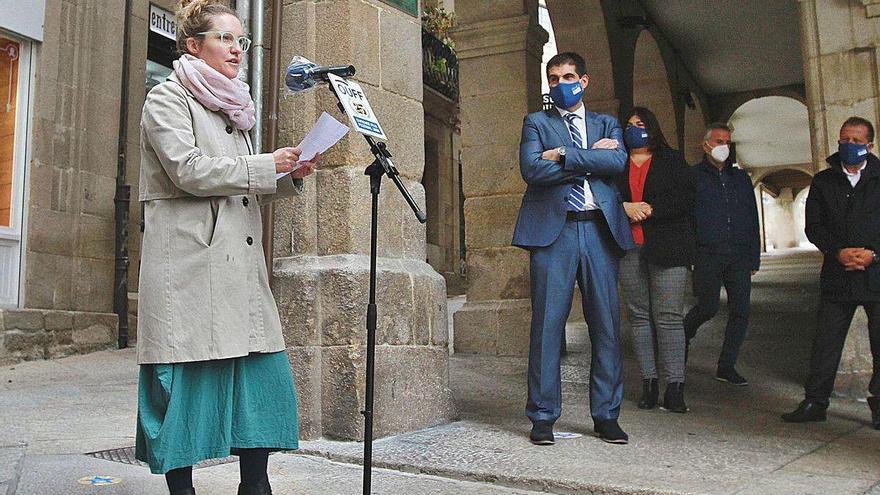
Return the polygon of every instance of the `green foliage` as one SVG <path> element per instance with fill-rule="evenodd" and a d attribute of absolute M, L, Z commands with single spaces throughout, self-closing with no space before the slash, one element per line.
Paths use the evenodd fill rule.
<path fill-rule="evenodd" d="M 455 14 L 447 12 L 443 6 L 437 7 L 429 7 L 425 9 L 422 18 L 422 24 L 425 30 L 432 34 L 447 46 L 454 49 L 454 43 L 449 34 L 450 30 L 455 26 Z"/>

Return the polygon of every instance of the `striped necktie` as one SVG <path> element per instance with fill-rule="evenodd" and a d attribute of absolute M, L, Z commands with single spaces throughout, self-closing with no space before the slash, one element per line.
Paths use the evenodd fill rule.
<path fill-rule="evenodd" d="M 573 184 L 568 199 L 568 209 L 574 211 L 583 211 L 585 204 L 585 192 L 583 184 Z M 576 113 L 570 113 L 565 116 L 566 122 L 571 135 L 574 146 L 578 148 L 582 148 L 583 144 L 580 131 L 574 123 L 576 119 L 580 118 Z"/>

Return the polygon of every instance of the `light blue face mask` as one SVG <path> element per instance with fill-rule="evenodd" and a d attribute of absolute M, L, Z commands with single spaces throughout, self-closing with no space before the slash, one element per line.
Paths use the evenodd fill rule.
<path fill-rule="evenodd" d="M 550 88 L 549 94 L 553 100 L 555 106 L 565 109 L 573 108 L 581 99 L 584 93 L 579 80 L 571 83 L 565 83 L 561 82 L 554 87 Z"/>
<path fill-rule="evenodd" d="M 838 152 L 842 163 L 845 165 L 857 165 L 866 160 L 869 153 L 867 144 L 849 143 L 839 143 L 839 148 Z"/>

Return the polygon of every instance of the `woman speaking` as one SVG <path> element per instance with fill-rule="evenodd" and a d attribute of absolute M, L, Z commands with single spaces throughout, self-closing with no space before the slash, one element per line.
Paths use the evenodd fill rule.
<path fill-rule="evenodd" d="M 298 448 L 297 399 L 277 309 L 271 292 L 263 253 L 260 204 L 300 192 L 303 177 L 313 172 L 317 157 L 278 181 L 275 173 L 291 171 L 299 160 L 299 148 L 281 148 L 272 153 L 254 154 L 248 132 L 256 122 L 248 85 L 237 78 L 242 55 L 251 46 L 234 11 L 214 0 L 181 0 L 177 14 L 177 49 L 181 53 L 168 80 L 152 89 L 146 99 L 141 121 L 140 197 L 145 217 L 140 274 L 137 352 L 140 367 L 136 457 L 149 464 L 152 472 L 164 474 L 171 494 L 194 494 L 191 466 L 204 459 L 240 455 L 241 482 L 238 494 L 271 494 L 267 473 L 268 452 Z"/>

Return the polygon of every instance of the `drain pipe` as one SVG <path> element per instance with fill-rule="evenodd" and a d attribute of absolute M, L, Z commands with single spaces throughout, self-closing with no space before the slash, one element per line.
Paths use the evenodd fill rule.
<path fill-rule="evenodd" d="M 130 66 L 130 37 L 132 0 L 125 0 L 121 88 L 120 96 L 116 188 L 114 200 L 115 206 L 115 260 L 113 309 L 118 318 L 118 347 L 122 349 L 128 346 L 129 331 L 128 318 L 128 269 L 129 263 L 128 240 L 130 187 L 126 182 L 126 157 Z"/>
<path fill-rule="evenodd" d="M 250 0 L 236 0 L 236 11 L 246 34 L 251 32 L 251 4 Z M 250 83 L 250 60 L 251 52 L 246 52 L 242 58 L 240 69 L 246 82 Z"/>
<path fill-rule="evenodd" d="M 251 4 L 251 13 L 253 45 L 250 56 L 250 66 L 251 70 L 250 79 L 251 92 L 255 107 L 256 124 L 250 132 L 255 154 L 262 152 L 263 124 L 262 118 L 263 114 L 263 79 L 264 47 L 264 0 L 254 0 Z"/>
<path fill-rule="evenodd" d="M 282 12 L 282 0 L 273 0 L 272 7 L 271 48 L 269 71 L 269 92 L 268 128 L 266 135 L 266 149 L 274 151 L 277 143 L 278 107 L 279 103 L 281 58 L 280 50 L 281 40 Z M 263 208 L 263 244 L 268 276 L 270 285 L 273 279 L 274 227 L 274 208 L 272 202 Z M 262 3 L 262 0 L 255 0 L 255 4 Z"/>

